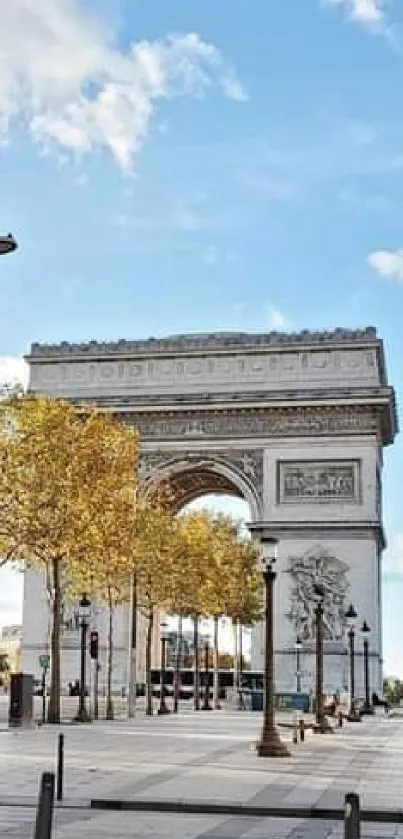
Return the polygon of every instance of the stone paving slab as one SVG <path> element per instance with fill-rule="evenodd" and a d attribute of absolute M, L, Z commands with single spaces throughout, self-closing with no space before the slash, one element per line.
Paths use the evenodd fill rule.
<path fill-rule="evenodd" d="M 84 805 L 92 798 L 107 797 L 148 800 L 184 799 L 239 802 L 270 806 L 312 805 L 342 807 L 345 792 L 356 791 L 361 795 L 362 806 L 402 808 L 403 804 L 403 726 L 401 721 L 384 718 L 370 718 L 361 724 L 347 726 L 331 735 L 315 735 L 293 748 L 293 758 L 281 760 L 258 758 L 252 745 L 259 737 L 261 718 L 259 714 L 198 713 L 165 718 L 139 718 L 133 721 L 64 728 L 66 755 L 66 802 L 71 806 L 55 812 L 55 839 L 91 839 L 107 837 L 143 839 L 248 839 L 340 839 L 343 826 L 334 822 L 247 817 L 203 816 L 141 812 L 105 812 L 73 809 L 80 800 Z M 22 796 L 36 799 L 40 773 L 54 769 L 58 729 L 47 727 L 24 732 L 5 732 L 0 741 L 0 799 L 22 803 Z M 21 839 L 33 836 L 34 810 L 0 806 L 0 835 Z M 403 839 L 403 825 L 364 825 L 361 832 L 365 839 Z M 291 732 L 282 730 L 282 736 L 290 742 Z"/>

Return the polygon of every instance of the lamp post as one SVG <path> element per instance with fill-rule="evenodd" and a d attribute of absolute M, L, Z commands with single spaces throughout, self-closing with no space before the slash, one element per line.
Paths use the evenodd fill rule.
<path fill-rule="evenodd" d="M 210 683 L 209 655 L 210 649 L 209 638 L 207 635 L 204 644 L 204 697 L 202 706 L 201 710 L 206 711 L 212 710 L 209 699 L 210 691 Z"/>
<path fill-rule="evenodd" d="M 274 644 L 273 631 L 274 583 L 276 576 L 274 569 L 277 553 L 277 539 L 263 535 L 260 536 L 262 548 L 262 566 L 265 589 L 265 653 L 263 723 L 260 741 L 256 745 L 257 754 L 261 757 L 287 757 L 291 754 L 281 739 L 275 726 L 275 700 L 274 691 L 275 687 L 274 672 Z"/>
<path fill-rule="evenodd" d="M 164 621 L 160 625 L 161 651 L 161 659 L 160 682 L 160 701 L 158 711 L 157 710 L 158 715 L 165 715 L 170 713 L 166 704 L 165 691 L 166 660 L 167 625 Z"/>
<path fill-rule="evenodd" d="M 198 630 L 199 624 L 199 616 L 196 612 L 193 617 L 193 638 L 194 660 L 194 711 L 200 711 L 200 684 L 199 661 L 199 634 Z"/>
<path fill-rule="evenodd" d="M 374 711 L 370 701 L 370 689 L 369 666 L 369 644 L 368 639 L 371 630 L 366 621 L 364 620 L 361 628 L 361 632 L 363 637 L 364 659 L 364 679 L 365 701 L 363 711 L 366 714 L 373 714 Z"/>
<path fill-rule="evenodd" d="M 183 624 L 182 615 L 178 615 L 178 623 L 176 637 L 176 645 L 174 683 L 173 687 L 174 703 L 173 712 L 178 714 L 179 706 L 179 702 L 181 686 L 181 668 L 182 646 Z"/>
<path fill-rule="evenodd" d="M 317 602 L 315 609 L 316 647 L 316 696 L 315 701 L 316 723 L 315 730 L 319 733 L 326 733 L 332 730 L 326 718 L 324 710 L 324 671 L 323 640 L 324 590 L 320 584 L 314 584 L 314 596 Z"/>
<path fill-rule="evenodd" d="M 296 691 L 298 694 L 301 693 L 301 657 L 302 643 L 298 634 L 295 643 L 294 648 L 296 655 Z"/>
<path fill-rule="evenodd" d="M 79 612 L 78 610 L 81 632 L 80 674 L 79 697 L 79 705 L 76 720 L 78 722 L 90 722 L 90 717 L 86 708 L 86 641 L 91 613 L 91 602 L 85 592 L 79 602 Z"/>
<path fill-rule="evenodd" d="M 350 658 L 350 704 L 349 713 L 347 717 L 348 720 L 354 722 L 359 721 L 360 717 L 356 714 L 355 703 L 355 622 L 357 617 L 357 613 L 353 605 L 351 603 L 345 614 L 348 627 L 349 654 Z"/>
<path fill-rule="evenodd" d="M 10 233 L 5 236 L 0 235 L 0 255 L 4 255 L 9 253 L 17 249 L 18 245 L 17 241 L 15 239 L 11 233 Z"/>

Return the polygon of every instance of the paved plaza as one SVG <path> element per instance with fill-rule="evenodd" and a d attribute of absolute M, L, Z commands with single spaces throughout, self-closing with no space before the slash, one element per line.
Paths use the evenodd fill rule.
<path fill-rule="evenodd" d="M 101 722 L 86 726 L 65 726 L 65 799 L 55 818 L 55 839 L 103 839 L 107 837 L 145 839 L 260 839 L 266 837 L 301 839 L 342 836 L 342 824 L 334 822 L 156 813 L 150 812 L 102 812 L 89 810 L 90 798 L 123 798 L 127 800 L 175 800 L 244 803 L 259 805 L 342 807 L 345 792 L 357 791 L 363 807 L 401 808 L 403 799 L 403 720 L 381 716 L 345 726 L 331 735 L 310 735 L 303 744 L 292 746 L 292 759 L 276 760 L 258 758 L 252 749 L 261 725 L 261 714 L 221 712 L 184 713 L 177 716 L 146 718 L 140 715 L 135 721 Z M 0 836 L 22 839 L 32 835 L 35 813 L 34 808 L 40 773 L 54 768 L 58 728 L 48 727 L 10 733 L 6 728 L 0 734 L 1 751 L 0 794 Z M 403 826 L 367 824 L 362 829 L 363 837 L 403 837 Z M 291 731 L 284 729 L 285 739 L 291 741 Z"/>

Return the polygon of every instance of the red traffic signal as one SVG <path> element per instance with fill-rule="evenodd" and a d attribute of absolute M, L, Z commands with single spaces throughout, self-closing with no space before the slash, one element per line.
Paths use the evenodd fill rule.
<path fill-rule="evenodd" d="M 97 660 L 98 658 L 98 646 L 99 636 L 97 631 L 91 631 L 90 636 L 90 657 L 93 659 Z"/>

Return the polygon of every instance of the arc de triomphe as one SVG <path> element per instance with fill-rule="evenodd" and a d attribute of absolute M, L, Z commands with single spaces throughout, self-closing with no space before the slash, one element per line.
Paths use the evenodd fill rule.
<path fill-rule="evenodd" d="M 394 393 L 387 381 L 383 345 L 374 328 L 352 331 L 251 334 L 239 333 L 190 334 L 159 339 L 100 343 L 45 345 L 33 344 L 27 360 L 30 366 L 30 390 L 76 401 L 90 401 L 116 413 L 122 420 L 138 428 L 142 440 L 141 469 L 144 478 L 155 480 L 170 478 L 179 507 L 205 493 L 224 493 L 242 497 L 249 503 L 251 523 L 258 534 L 265 530 L 279 539 L 278 579 L 276 585 L 276 669 L 278 690 L 295 689 L 295 643 L 297 634 L 302 638 L 302 689 L 310 689 L 314 667 L 312 583 L 320 578 L 326 590 L 325 682 L 329 692 L 347 684 L 344 612 L 350 601 L 356 606 L 361 623 L 365 618 L 371 627 L 371 683 L 378 690 L 382 688 L 381 557 L 385 543 L 382 525 L 382 448 L 392 443 L 397 427 Z M 44 621 L 38 618 L 39 590 L 31 575 L 27 575 L 24 606 L 24 668 L 37 672 L 36 658 L 43 647 Z M 262 667 L 261 628 L 253 630 L 252 668 Z M 124 681 L 127 629 L 122 618 L 120 645 L 121 659 L 119 680 Z M 357 688 L 362 691 L 362 643 L 357 641 Z M 74 652 L 74 670 L 66 680 L 77 676 Z"/>

